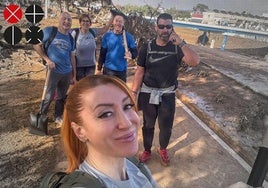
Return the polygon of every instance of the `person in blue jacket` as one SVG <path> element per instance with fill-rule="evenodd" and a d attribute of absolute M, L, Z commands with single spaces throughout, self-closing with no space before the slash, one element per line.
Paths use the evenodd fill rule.
<path fill-rule="evenodd" d="M 116 14 L 113 19 L 112 26 L 113 24 L 113 29 L 105 33 L 102 39 L 100 53 L 98 61 L 97 70 L 96 74 L 101 74 L 115 76 L 126 82 L 127 72 L 127 59 L 135 59 L 138 53 L 136 44 L 133 36 L 129 33 L 124 30 L 124 26 L 125 20 L 124 16 L 120 14 Z M 124 43 L 124 34 L 127 42 Z M 127 43 L 127 48 L 123 45 Z"/>

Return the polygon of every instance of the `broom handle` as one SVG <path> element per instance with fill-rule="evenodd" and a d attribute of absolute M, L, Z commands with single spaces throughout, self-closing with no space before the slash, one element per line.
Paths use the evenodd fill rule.
<path fill-rule="evenodd" d="M 126 52 L 128 52 L 128 49 L 127 42 L 125 28 L 123 31 L 123 40 L 125 51 Z"/>

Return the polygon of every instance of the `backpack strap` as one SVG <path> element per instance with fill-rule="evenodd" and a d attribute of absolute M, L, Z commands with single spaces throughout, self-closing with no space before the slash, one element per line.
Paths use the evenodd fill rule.
<path fill-rule="evenodd" d="M 140 162 L 137 158 L 133 156 L 134 157 L 128 157 L 127 159 L 137 166 L 142 173 L 146 176 L 149 181 L 151 180 L 151 178 L 150 173 L 149 173 L 147 168 L 145 167 L 144 163 Z"/>
<path fill-rule="evenodd" d="M 47 40 L 46 42 L 45 40 L 43 47 L 44 47 L 44 51 L 47 55 L 47 52 L 48 48 L 54 39 L 57 33 L 57 29 L 58 31 L 57 27 L 53 26 L 52 25 L 52 30 L 50 34 L 48 39 Z"/>
<path fill-rule="evenodd" d="M 79 171 L 75 171 L 63 177 L 60 181 L 58 185 L 60 185 L 57 187 L 61 187 L 62 184 L 62 188 L 69 187 L 79 187 L 96 188 L 105 188 L 105 184 L 99 179 L 85 172 Z"/>
<path fill-rule="evenodd" d="M 105 183 L 100 179 L 92 175 L 85 172 L 79 171 L 74 171 L 69 174 L 68 174 L 64 172 L 53 172 L 49 173 L 43 178 L 41 183 L 40 188 L 69 188 L 73 187 L 94 188 L 105 188 Z M 133 156 L 133 157 L 126 158 L 131 162 L 136 166 L 137 166 L 142 173 L 147 177 L 150 182 L 151 178 L 150 174 L 144 164 L 137 159 Z"/>
<path fill-rule="evenodd" d="M 70 39 L 71 45 L 72 48 L 74 44 L 75 46 L 76 49 L 76 43 L 74 43 L 74 39 L 72 35 L 70 34 L 72 33 L 68 33 Z"/>
<path fill-rule="evenodd" d="M 147 50 L 147 54 L 160 54 L 169 55 L 173 55 L 178 53 L 178 50 L 177 45 L 174 45 L 175 49 L 174 51 L 166 52 L 162 51 L 158 51 L 152 50 L 152 49 L 151 45 L 152 41 L 149 41 L 148 44 Z"/>
<path fill-rule="evenodd" d="M 51 172 L 46 175 L 42 180 L 41 185 L 40 183 L 40 188 L 54 188 L 58 187 L 59 183 L 63 177 L 67 175 L 65 172 L 60 172 L 61 171 L 57 172 Z"/>
<path fill-rule="evenodd" d="M 76 28 L 74 29 L 75 33 L 75 45 L 76 43 L 78 38 L 79 32 L 80 29 L 78 28 Z"/>
<path fill-rule="evenodd" d="M 95 39 L 96 35 L 93 29 L 91 28 L 89 28 L 89 31 L 93 36 Z"/>
<path fill-rule="evenodd" d="M 152 41 L 150 40 L 147 45 L 147 49 L 146 60 L 148 60 L 149 55 L 151 51 L 151 45 Z"/>
<path fill-rule="evenodd" d="M 151 44 L 152 42 L 151 39 L 148 43 L 147 49 L 147 53 L 146 57 L 147 61 L 150 54 L 156 54 L 171 55 L 176 55 L 177 59 L 179 59 L 178 54 L 178 47 L 177 45 L 173 45 L 175 46 L 175 49 L 173 53 L 172 51 L 170 52 L 156 51 L 152 50 Z"/>
<path fill-rule="evenodd" d="M 73 29 L 75 32 L 75 44 L 77 41 L 80 29 L 78 28 Z M 93 29 L 91 28 L 89 28 L 89 31 L 93 36 L 95 39 L 96 35 Z"/>

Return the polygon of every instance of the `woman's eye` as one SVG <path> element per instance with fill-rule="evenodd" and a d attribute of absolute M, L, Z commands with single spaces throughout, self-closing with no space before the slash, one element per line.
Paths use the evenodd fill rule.
<path fill-rule="evenodd" d="M 112 115 L 112 112 L 105 112 L 103 113 L 97 117 L 101 119 L 109 117 Z"/>
<path fill-rule="evenodd" d="M 129 104 L 125 105 L 124 109 L 127 110 L 128 109 L 132 109 L 134 106 L 134 104 Z"/>

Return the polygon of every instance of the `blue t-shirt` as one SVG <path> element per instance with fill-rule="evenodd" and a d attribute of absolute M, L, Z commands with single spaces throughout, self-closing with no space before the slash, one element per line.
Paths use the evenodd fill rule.
<path fill-rule="evenodd" d="M 107 52 L 104 64 L 104 68 L 105 67 L 111 70 L 118 71 L 126 71 L 127 69 L 127 61 L 124 57 L 125 55 L 125 51 L 123 39 L 123 34 L 116 34 L 112 31 L 108 31 L 103 37 L 102 42 L 101 44 L 102 48 L 107 49 Z M 135 41 L 133 37 L 130 33 L 126 32 L 126 36 L 128 47 L 129 48 L 135 48 L 136 46 Z"/>
<path fill-rule="evenodd" d="M 80 29 L 76 42 L 75 40 L 76 44 L 76 67 L 86 67 L 95 66 L 96 62 L 96 45 L 95 38 L 92 33 L 88 31 L 86 34 L 83 34 Z M 72 37 L 75 39 L 76 34 L 76 30 L 73 30 L 71 33 Z M 96 28 L 91 28 L 95 34 L 95 35 L 98 34 L 98 29 Z"/>
<path fill-rule="evenodd" d="M 71 58 L 71 54 L 75 49 L 74 43 L 74 39 L 71 37 L 69 33 L 67 34 L 66 35 L 58 31 L 55 37 L 49 46 L 47 50 L 47 55 L 55 64 L 55 68 L 53 71 L 57 73 L 62 74 L 70 73 L 72 70 Z M 47 27 L 43 29 L 44 36 L 43 39 L 43 43 L 47 41 L 52 32 L 52 27 Z M 72 42 L 70 41 L 73 40 Z"/>

